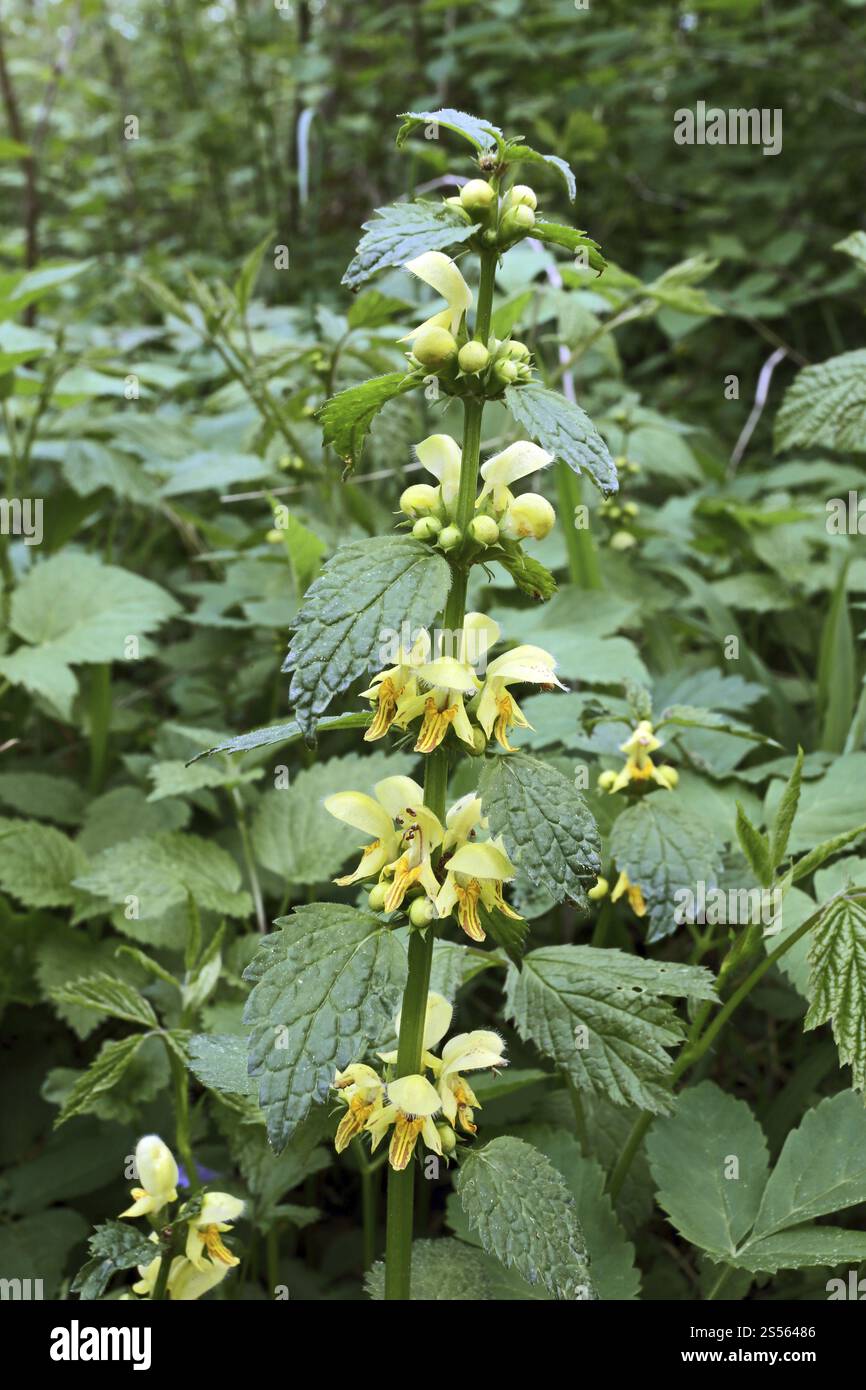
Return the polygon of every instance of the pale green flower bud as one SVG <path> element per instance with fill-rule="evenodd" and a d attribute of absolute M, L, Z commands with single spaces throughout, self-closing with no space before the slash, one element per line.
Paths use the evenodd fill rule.
<path fill-rule="evenodd" d="M 528 362 L 531 356 L 530 350 L 525 343 L 518 340 L 512 340 L 506 345 L 506 350 L 508 357 L 519 362 Z"/>
<path fill-rule="evenodd" d="M 468 532 L 472 540 L 486 547 L 495 544 L 499 537 L 499 527 L 493 517 L 486 515 L 475 516 L 469 525 Z"/>
<path fill-rule="evenodd" d="M 408 915 L 411 923 L 418 928 L 422 928 L 428 925 L 432 921 L 435 914 L 434 905 L 428 897 L 417 897 L 410 903 Z"/>
<path fill-rule="evenodd" d="M 472 220 L 467 211 L 464 207 L 459 196 L 456 196 L 445 199 L 445 204 L 456 210 L 460 215 L 463 221 L 469 224 Z"/>
<path fill-rule="evenodd" d="M 488 182 L 480 179 L 474 179 L 467 182 L 461 189 L 460 198 L 463 207 L 470 212 L 483 212 L 490 208 L 496 200 L 496 192 Z"/>
<path fill-rule="evenodd" d="M 452 1155 L 455 1151 L 457 1147 L 457 1137 L 452 1127 L 446 1123 L 438 1123 L 436 1127 L 439 1137 L 443 1153 L 446 1157 Z"/>
<path fill-rule="evenodd" d="M 369 893 L 368 904 L 371 910 L 376 911 L 380 911 L 383 909 L 388 890 L 388 885 L 384 883 L 377 883 Z"/>
<path fill-rule="evenodd" d="M 609 543 L 612 549 L 619 551 L 625 551 L 633 547 L 636 543 L 636 537 L 629 532 L 624 530 L 618 530 L 611 538 Z"/>
<path fill-rule="evenodd" d="M 498 361 L 493 368 L 493 376 L 498 383 L 506 386 L 511 384 L 518 378 L 518 368 L 516 363 L 506 358 Z"/>
<path fill-rule="evenodd" d="M 457 344 L 452 334 L 445 328 L 434 326 L 425 329 L 416 336 L 412 345 L 413 355 L 422 365 L 433 371 L 443 368 L 454 358 L 457 352 Z"/>
<path fill-rule="evenodd" d="M 444 551 L 449 551 L 461 544 L 463 538 L 461 530 L 455 525 L 452 524 L 447 526 L 440 532 L 439 539 L 439 544 Z"/>
<path fill-rule="evenodd" d="M 540 540 L 547 536 L 555 523 L 556 518 L 554 509 L 548 500 L 541 495 L 529 492 L 517 497 L 511 502 L 501 525 L 502 532 L 510 539 L 532 538 Z"/>
<path fill-rule="evenodd" d="M 596 901 L 602 899 L 608 894 L 609 888 L 609 884 L 607 879 L 600 876 L 593 888 L 587 890 L 587 897 L 591 900 Z"/>
<path fill-rule="evenodd" d="M 624 515 L 633 518 L 639 514 L 639 508 L 637 504 L 633 502 L 628 502 L 623 505 L 622 511 L 623 510 Z"/>
<path fill-rule="evenodd" d="M 535 215 L 531 208 L 525 205 L 519 205 L 508 210 L 500 221 L 500 240 L 509 241 L 516 240 L 529 234 L 535 224 Z"/>
<path fill-rule="evenodd" d="M 617 773 L 612 770 L 606 770 L 601 773 L 597 780 L 597 785 L 600 791 L 610 791 L 617 779 Z"/>
<path fill-rule="evenodd" d="M 458 354 L 458 365 L 463 372 L 472 374 L 479 373 L 487 367 L 490 361 L 490 355 L 487 349 L 482 343 L 473 340 L 466 343 L 460 350 Z"/>
<path fill-rule="evenodd" d="M 537 197 L 534 190 L 530 186 L 519 184 L 515 184 L 508 193 L 505 200 L 507 207 L 526 206 L 534 212 L 537 207 Z"/>
<path fill-rule="evenodd" d="M 438 536 L 442 528 L 442 524 L 437 517 L 430 516 L 426 516 L 418 519 L 414 524 L 412 528 L 412 534 L 414 538 L 424 541 L 433 540 Z"/>
<path fill-rule="evenodd" d="M 406 488 L 401 495 L 399 501 L 400 510 L 408 516 L 413 518 L 426 515 L 435 510 L 439 502 L 439 489 L 431 485 L 422 483 L 412 485 Z"/>

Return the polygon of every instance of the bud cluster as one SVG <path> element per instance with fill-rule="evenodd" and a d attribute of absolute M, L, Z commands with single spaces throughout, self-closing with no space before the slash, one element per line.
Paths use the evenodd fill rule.
<path fill-rule="evenodd" d="M 612 549 L 623 552 L 636 546 L 638 539 L 633 528 L 640 511 L 638 503 L 608 498 L 602 502 L 598 510 L 599 517 L 608 525 L 609 530 L 608 543 Z M 615 460 L 618 476 L 637 475 L 640 471 L 640 465 L 622 456 Z"/>

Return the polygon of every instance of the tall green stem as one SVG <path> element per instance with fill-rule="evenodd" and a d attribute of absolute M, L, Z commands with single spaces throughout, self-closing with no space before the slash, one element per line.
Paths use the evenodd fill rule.
<path fill-rule="evenodd" d="M 560 518 L 566 545 L 570 577 L 573 583 L 584 589 L 602 589 L 602 583 L 595 544 L 589 528 L 579 528 L 576 523 L 576 511 L 582 502 L 580 482 L 569 466 L 563 461 L 556 463 L 556 481 Z"/>
<path fill-rule="evenodd" d="M 434 941 L 433 929 L 427 927 L 426 932 L 411 931 L 408 952 L 408 976 L 402 1004 L 397 1063 L 397 1076 L 416 1074 L 421 1070 L 424 1027 Z M 389 1170 L 387 1204 L 385 1300 L 408 1300 L 411 1295 L 411 1256 L 414 1208 L 415 1166 L 412 1162 L 402 1171 Z M 474 513 L 480 457 L 481 429 L 484 401 L 477 398 L 467 398 L 464 403 L 464 423 L 461 472 L 454 521 L 464 533 Z M 425 771 L 424 802 L 442 821 L 445 816 L 448 774 L 448 754 L 443 747 L 428 755 Z M 490 332 L 497 252 L 483 251 L 474 338 L 486 344 Z M 447 632 L 457 632 L 464 623 L 469 564 L 458 561 L 452 566 L 452 582 L 441 623 Z"/>

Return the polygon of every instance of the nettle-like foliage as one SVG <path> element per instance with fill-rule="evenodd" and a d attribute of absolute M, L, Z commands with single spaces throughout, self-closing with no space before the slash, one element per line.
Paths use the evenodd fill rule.
<path fill-rule="evenodd" d="M 462 405 L 461 438 L 439 431 L 415 443 L 416 480 L 403 489 L 394 533 L 341 545 L 305 591 L 286 660 L 294 720 L 220 744 L 222 754 L 353 730 L 383 770 L 390 749 L 397 767 L 366 792 L 337 784 L 323 801 L 334 822 L 364 836 L 359 858 L 335 879 L 339 900 L 308 901 L 277 921 L 247 964 L 246 1038 L 205 1031 L 201 1007 L 220 971 L 220 936 L 202 949 L 194 902 L 239 916 L 250 907 L 212 848 L 211 869 L 185 875 L 176 837 L 166 831 L 140 873 L 163 884 L 167 902 L 190 909 L 185 981 L 179 984 L 141 950 L 135 960 L 181 998 L 161 1019 L 139 991 L 108 976 L 53 991 L 57 1003 L 122 1019 L 139 1030 L 105 1048 L 66 1100 L 62 1120 L 91 1106 L 156 1038 L 165 1046 L 175 1086 L 178 1143 L 185 1174 L 156 1135 L 139 1142 L 133 1205 L 96 1231 L 77 1289 L 98 1298 L 114 1272 L 138 1266 L 137 1296 L 195 1299 L 221 1282 L 239 1260 L 221 1238 L 243 1214 L 237 1197 L 211 1190 L 192 1153 L 186 1067 L 214 1098 L 219 1127 L 234 1134 L 258 1232 L 285 1218 L 301 1228 L 318 1213 L 278 1201 L 323 1164 L 322 1139 L 354 1155 L 368 1199 L 372 1173 L 389 1163 L 385 1259 L 367 1272 L 372 1298 L 637 1298 L 641 1282 L 630 1237 L 645 1219 L 651 1190 L 675 1228 L 701 1255 L 704 1294 L 745 1294 L 755 1277 L 866 1259 L 866 1236 L 815 1220 L 866 1201 L 866 1110 L 853 1090 L 822 1100 L 789 1135 L 771 1171 L 765 1134 L 747 1105 L 710 1081 L 675 1089 L 706 1058 L 747 996 L 780 964 L 809 1002 L 805 1029 L 829 1023 L 856 1090 L 866 1088 L 866 888 L 857 884 L 863 860 L 835 858 L 866 832 L 858 823 L 806 848 L 795 825 L 805 771 L 802 751 L 759 828 L 737 805 L 738 856 L 728 856 L 704 803 L 685 796 L 671 758 L 694 731 L 779 746 L 726 712 L 732 697 L 659 707 L 641 687 L 581 701 L 582 733 L 603 765 L 593 797 L 601 828 L 566 760 L 513 747 L 514 732 L 563 698 L 556 652 L 521 642 L 490 615 L 469 607 L 475 579 L 497 564 L 527 600 L 551 600 L 556 581 L 526 547 L 549 533 L 556 517 L 547 497 L 518 487 L 550 467 L 590 479 L 606 498 L 617 491 L 617 472 L 602 436 L 579 405 L 538 382 L 532 353 L 510 327 L 494 333 L 494 285 L 502 260 L 528 236 L 567 252 L 591 272 L 606 269 L 598 247 L 585 233 L 544 218 L 535 189 L 516 181 L 527 165 L 562 175 L 573 198 L 571 170 L 474 116 L 446 110 L 407 114 L 397 143 L 430 126 L 466 140 L 476 165 L 456 196 L 393 204 L 369 221 L 343 283 L 356 290 L 383 269 L 399 268 L 436 294 L 427 316 L 402 336 L 408 365 L 333 395 L 318 412 L 325 439 L 353 470 L 374 417 L 390 400 L 416 390 L 444 414 Z M 452 1001 L 460 985 L 483 971 L 504 984 L 497 1008 L 512 1044 L 492 1025 L 456 1031 Z M 484 1141 L 485 1106 L 552 1082 L 568 1118 L 551 1103 L 539 1119 Z M 417 1178 L 454 1172 L 448 1237 L 414 1239 Z M 591 943 L 531 944 L 532 897 L 580 922 L 597 911 Z M 617 902 L 646 933 L 641 953 L 607 944 Z M 495 404 L 510 422 L 500 448 L 483 448 L 484 407 Z M 115 865 L 79 873 L 78 889 L 110 897 Z M 333 714 L 331 702 L 357 684 L 364 709 Z M 685 962 L 664 949 L 684 926 L 694 948 Z M 802 423 L 807 380 L 785 405 Z M 279 873 L 280 845 L 264 861 Z M 148 1219 L 149 1237 L 125 1222 Z M 179 1181 L 191 1195 L 176 1208 Z M 716 974 L 701 962 L 718 953 Z"/>

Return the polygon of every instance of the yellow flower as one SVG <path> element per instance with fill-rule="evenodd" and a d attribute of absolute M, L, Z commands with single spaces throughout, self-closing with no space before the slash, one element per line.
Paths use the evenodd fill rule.
<path fill-rule="evenodd" d="M 457 655 L 446 653 L 444 644 L 454 642 L 455 634 L 439 633 L 437 654 L 434 659 L 418 666 L 416 673 L 421 688 L 414 696 L 407 692 L 398 700 L 396 722 L 399 727 L 405 728 L 419 715 L 423 716 L 415 748 L 416 752 L 429 753 L 439 746 L 452 725 L 457 736 L 474 750 L 473 729 L 464 705 L 464 696 L 474 697 L 481 684 L 473 668 L 486 657 L 487 650 L 498 640 L 499 626 L 481 613 L 468 613 L 456 641 Z"/>
<path fill-rule="evenodd" d="M 625 765 L 609 784 L 609 793 L 613 794 L 625 788 L 630 782 L 651 780 L 672 791 L 672 781 L 665 769 L 655 767 L 650 754 L 663 746 L 661 741 L 654 735 L 652 723 L 646 719 L 639 723 L 629 739 L 620 745 L 620 750 L 628 756 Z"/>
<path fill-rule="evenodd" d="M 429 251 L 405 263 L 405 268 L 436 291 L 446 300 L 448 307 L 432 316 L 399 341 L 411 341 L 424 331 L 434 327 L 445 327 L 453 335 L 457 333 L 463 316 L 473 303 L 472 292 L 453 259 L 440 251 Z"/>
<path fill-rule="evenodd" d="M 481 466 L 480 471 L 484 484 L 476 502 L 476 508 L 491 494 L 494 507 L 498 513 L 505 511 L 515 499 L 509 488 L 510 483 L 546 467 L 553 462 L 554 457 L 536 444 L 526 441 L 518 441 L 499 453 L 486 460 Z"/>
<path fill-rule="evenodd" d="M 348 1108 L 339 1125 L 335 1137 L 335 1148 L 337 1153 L 342 1152 L 356 1135 L 361 1133 L 369 1120 L 383 1104 L 384 1083 L 374 1069 L 364 1064 L 356 1063 L 336 1073 L 333 1087 L 339 1092 L 339 1098 Z"/>
<path fill-rule="evenodd" d="M 402 646 L 398 649 L 397 664 L 377 674 L 366 691 L 361 692 L 362 697 L 376 703 L 376 713 L 364 736 L 364 741 L 376 741 L 385 735 L 397 716 L 398 702 L 401 697 L 410 698 L 417 693 L 416 669 L 428 659 L 430 651 L 430 638 L 426 630 L 421 630 L 408 653 Z"/>
<path fill-rule="evenodd" d="M 132 1189 L 133 1205 L 119 1215 L 131 1219 L 143 1215 L 155 1215 L 165 1206 L 177 1199 L 178 1166 L 170 1150 L 157 1135 L 147 1135 L 138 1141 L 135 1152 L 136 1172 L 143 1186 Z"/>
<path fill-rule="evenodd" d="M 508 1063 L 503 1059 L 504 1042 L 497 1034 L 483 1029 L 457 1035 L 449 1040 L 442 1050 L 441 1059 L 431 1059 L 444 1115 L 454 1127 L 459 1123 L 464 1132 L 474 1134 L 477 1128 L 474 1123 L 473 1108 L 481 1108 L 477 1098 L 462 1073 L 474 1070 L 505 1067 Z"/>
<path fill-rule="evenodd" d="M 451 436 L 444 434 L 435 434 L 427 437 L 415 447 L 416 456 L 421 465 L 438 480 L 440 498 L 449 516 L 458 494 L 462 454 L 460 447 Z"/>
<path fill-rule="evenodd" d="M 423 789 L 409 777 L 392 777 L 381 780 L 374 788 L 375 798 L 355 791 L 338 793 L 326 798 L 324 804 L 329 813 L 343 822 L 374 835 L 375 839 L 363 849 L 360 862 L 353 873 L 334 879 L 341 887 L 376 874 L 390 880 L 384 903 L 385 912 L 396 911 L 409 888 L 419 881 L 431 897 L 439 888 L 430 863 L 430 854 L 442 841 L 443 829 L 436 815 L 423 805 Z"/>
<path fill-rule="evenodd" d="M 520 915 L 506 904 L 503 897 L 503 883 L 512 879 L 516 871 L 508 856 L 500 838 L 476 843 L 469 842 L 458 848 L 448 860 L 446 878 L 435 900 L 439 917 L 447 917 L 456 907 L 458 924 L 472 940 L 483 941 L 486 935 L 481 924 L 478 908 L 479 901 L 489 912 L 495 909 L 516 920 L 522 920 Z"/>
<path fill-rule="evenodd" d="M 624 870 L 619 875 L 616 885 L 610 895 L 611 902 L 615 902 L 625 894 L 634 913 L 640 918 L 645 916 L 647 910 L 646 903 L 641 888 L 637 885 L 631 883 Z"/>
<path fill-rule="evenodd" d="M 536 493 L 529 492 L 516 497 L 509 505 L 504 516 L 499 524 L 501 534 L 507 539 L 544 539 L 554 526 L 556 518 L 554 508 L 546 498 Z"/>
<path fill-rule="evenodd" d="M 490 663 L 477 708 L 477 718 L 488 739 L 494 733 L 498 743 L 508 752 L 514 751 L 508 740 L 508 732 L 514 726 L 531 728 L 513 696 L 508 693 L 508 686 L 520 683 L 533 684 L 548 688 L 566 688 L 554 674 L 556 662 L 552 655 L 538 647 L 523 644 L 502 655 Z"/>
<path fill-rule="evenodd" d="M 372 1139 L 371 1147 L 374 1151 L 392 1125 L 394 1129 L 389 1148 L 389 1160 L 391 1167 L 398 1171 L 406 1168 L 414 1152 L 419 1136 L 423 1138 L 425 1145 L 436 1154 L 442 1155 L 441 1141 L 432 1117 L 443 1107 L 438 1092 L 424 1076 L 415 1074 L 400 1078 L 388 1084 L 388 1102 L 366 1125 Z"/>
<path fill-rule="evenodd" d="M 188 1221 L 188 1232 L 185 1250 L 187 1260 L 199 1271 L 207 1273 L 211 1264 L 216 1262 L 235 1267 L 240 1262 L 224 1244 L 221 1238 L 222 1234 L 232 1229 L 232 1223 L 239 1219 L 244 1209 L 244 1201 L 222 1192 L 209 1192 L 204 1195 L 200 1212 Z"/>
<path fill-rule="evenodd" d="M 207 1268 L 203 1270 L 197 1268 L 184 1256 L 177 1256 L 172 1260 L 166 1287 L 170 1299 L 176 1301 L 193 1301 L 201 1297 L 222 1281 L 228 1273 L 230 1265 L 220 1262 L 216 1264 L 207 1261 Z M 132 1285 L 132 1291 L 139 1296 L 152 1298 L 158 1280 L 162 1257 L 158 1256 L 147 1265 L 138 1265 L 139 1281 Z M 154 1232 L 150 1238 L 154 1243 L 158 1239 Z"/>

